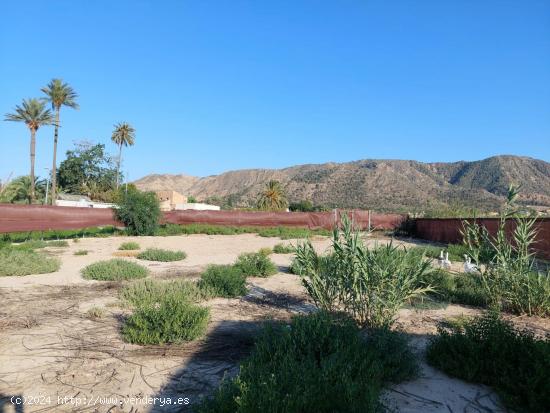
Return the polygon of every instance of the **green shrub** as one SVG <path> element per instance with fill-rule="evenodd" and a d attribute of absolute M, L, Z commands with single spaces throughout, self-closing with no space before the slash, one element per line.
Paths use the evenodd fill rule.
<path fill-rule="evenodd" d="M 438 270 L 427 273 L 423 278 L 423 282 L 427 285 L 431 285 L 434 291 L 430 292 L 431 296 L 439 300 L 452 303 L 483 307 L 487 307 L 488 303 L 488 297 L 483 287 L 481 278 L 479 274 L 470 273 L 452 274 L 442 270 Z"/>
<path fill-rule="evenodd" d="M 15 244 L 14 243 L 11 247 L 15 249 L 28 250 L 40 249 L 44 248 L 48 246 L 48 243 L 42 240 L 29 240 L 21 243 Z"/>
<path fill-rule="evenodd" d="M 55 241 L 51 241 L 47 242 L 46 246 L 49 247 L 68 247 L 69 245 L 69 243 L 65 240 L 53 240 Z"/>
<path fill-rule="evenodd" d="M 78 256 L 82 256 L 87 255 L 89 251 L 87 250 L 79 250 L 75 251 L 73 255 Z"/>
<path fill-rule="evenodd" d="M 186 258 L 186 253 L 182 251 L 173 251 L 160 249 L 150 248 L 142 252 L 137 255 L 138 260 L 139 259 L 151 261 L 158 261 L 165 262 L 178 261 L 182 260 Z"/>
<path fill-rule="evenodd" d="M 229 298 L 238 297 L 247 294 L 246 283 L 246 278 L 238 267 L 227 265 L 209 265 L 206 270 L 201 276 L 201 280 L 198 282 L 200 287 L 212 292 L 213 295 Z"/>
<path fill-rule="evenodd" d="M 516 331 L 511 324 L 502 320 L 495 312 L 486 315 L 462 324 L 439 328 L 439 335 L 432 340 L 427 350 L 427 356 L 429 363 L 450 375 L 458 378 L 491 386 L 497 391 L 506 405 L 518 411 L 538 413 L 550 411 L 550 340 L 537 340 L 531 333 Z"/>
<path fill-rule="evenodd" d="M 262 247 L 264 248 L 259 248 L 261 249 L 257 252 L 265 256 L 268 256 L 272 254 L 273 252 L 273 250 L 271 248 L 267 247 Z"/>
<path fill-rule="evenodd" d="M 105 281 L 113 281 L 134 279 L 147 277 L 148 273 L 148 270 L 140 265 L 123 259 L 113 259 L 105 261 L 100 261 L 89 265 L 82 270 L 82 278 Z"/>
<path fill-rule="evenodd" d="M 510 311 L 519 314 L 550 316 L 550 271 L 544 272 L 538 268 L 533 249 L 536 239 L 537 231 L 535 227 L 536 222 L 535 218 L 524 218 L 519 215 L 515 205 L 515 201 L 518 195 L 518 189 L 511 185 L 509 190 L 507 204 L 501 215 L 498 229 L 495 236 L 491 235 L 487 229 L 474 221 L 463 221 L 463 232 L 464 244 L 468 247 L 469 254 L 481 270 L 481 276 L 482 284 L 492 306 L 502 310 Z M 507 222 L 511 219 L 515 220 L 515 228 L 510 238 L 507 234 Z"/>
<path fill-rule="evenodd" d="M 119 246 L 118 250 L 138 250 L 140 249 L 140 245 L 136 242 L 124 242 Z"/>
<path fill-rule="evenodd" d="M 300 238 L 307 238 L 314 235 L 318 235 L 329 236 L 331 232 L 323 229 L 311 230 L 306 228 L 286 227 L 267 227 L 241 226 L 229 226 L 205 224 L 190 224 L 184 225 L 170 224 L 166 224 L 161 226 L 155 231 L 155 235 L 161 236 L 198 234 L 219 235 L 234 235 L 248 233 L 257 233 L 264 237 L 279 237 L 283 239 Z"/>
<path fill-rule="evenodd" d="M 0 276 L 21 276 L 35 274 L 41 274 L 54 272 L 58 270 L 60 266 L 60 261 L 29 249 L 17 249 L 8 247 L 0 249 Z"/>
<path fill-rule="evenodd" d="M 184 280 L 175 280 L 165 281 L 149 279 L 141 279 L 124 286 L 120 292 L 119 296 L 124 302 L 133 307 L 146 306 L 161 302 L 166 297 L 171 296 L 181 301 L 185 301 L 195 303 L 205 298 L 209 298 L 212 294 L 206 289 L 199 288 L 196 282 Z"/>
<path fill-rule="evenodd" d="M 273 248 L 273 252 L 277 254 L 285 254 L 294 253 L 295 251 L 295 247 L 291 245 L 278 243 L 280 244 L 276 244 Z"/>
<path fill-rule="evenodd" d="M 261 229 L 258 234 L 263 237 L 278 237 L 282 239 L 289 239 L 308 238 L 313 235 L 330 236 L 332 231 L 322 229 L 310 230 L 306 228 L 294 227 L 286 227 L 278 226 L 280 227 L 265 228 Z"/>
<path fill-rule="evenodd" d="M 360 325 L 379 328 L 391 326 L 400 308 L 409 300 L 431 291 L 430 286 L 421 285 L 431 268 L 430 262 L 416 252 L 395 247 L 391 244 L 369 248 L 365 246 L 358 233 L 353 231 L 350 220 L 344 217 L 342 230 L 335 229 L 332 244 L 332 253 L 325 257 L 319 256 L 309 241 L 297 246 L 294 268 L 302 277 L 303 284 L 316 305 L 325 310 L 330 311 L 341 309 L 355 319 Z"/>
<path fill-rule="evenodd" d="M 75 230 L 54 230 L 42 231 L 20 232 L 0 234 L 0 241 L 4 241 L 12 243 L 28 241 L 58 240 L 61 239 L 73 239 L 87 237 L 104 237 L 110 235 L 116 234 L 117 230 L 111 226 L 105 227 L 93 227 Z"/>
<path fill-rule="evenodd" d="M 362 338 L 354 322 L 345 318 L 335 318 L 323 312 L 318 312 L 307 316 L 301 315 L 294 318 L 289 326 L 278 324 L 268 324 L 258 339 L 250 357 L 241 364 L 239 376 L 231 380 L 225 380 L 211 399 L 203 400 L 197 408 L 198 413 L 225 412 L 230 413 L 277 412 L 293 413 L 310 412 L 322 413 L 343 412 L 378 412 L 382 410 L 379 397 L 384 385 L 390 382 L 397 382 L 414 377 L 417 371 L 416 363 L 402 336 L 388 331 L 371 332 L 367 340 Z"/>
<path fill-rule="evenodd" d="M 140 192 L 136 190 L 132 190 L 125 194 L 117 209 L 115 209 L 115 217 L 126 226 L 126 230 L 129 235 L 154 235 L 159 225 L 159 221 L 161 214 L 159 202 L 154 192 Z"/>
<path fill-rule="evenodd" d="M 122 331 L 123 338 L 129 342 L 139 344 L 153 344 L 176 343 L 193 340 L 201 336 L 205 333 L 209 317 L 209 309 L 201 307 L 173 296 L 167 296 L 159 302 L 152 305 L 147 305 L 139 306 L 134 312 L 126 321 Z"/>
<path fill-rule="evenodd" d="M 235 265 L 242 273 L 245 277 L 249 276 L 266 277 L 277 273 L 277 268 L 273 262 L 269 258 L 263 254 L 259 253 L 244 253 L 239 256 L 235 264 Z"/>

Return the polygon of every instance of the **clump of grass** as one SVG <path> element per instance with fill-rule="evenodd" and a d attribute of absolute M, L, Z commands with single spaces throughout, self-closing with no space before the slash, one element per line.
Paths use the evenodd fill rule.
<path fill-rule="evenodd" d="M 138 250 L 140 249 L 140 245 L 136 242 L 124 242 L 119 246 L 118 250 Z"/>
<path fill-rule="evenodd" d="M 47 247 L 48 243 L 42 240 L 29 240 L 21 243 L 13 244 L 11 247 L 16 249 L 27 250 L 41 249 Z"/>
<path fill-rule="evenodd" d="M 34 274 L 41 274 L 54 272 L 58 270 L 60 266 L 60 261 L 55 258 L 50 258 L 43 254 L 27 249 L 17 249 L 8 247 L 0 249 L 0 276 L 22 276 Z"/>
<path fill-rule="evenodd" d="M 87 250 L 79 250 L 75 251 L 73 255 L 78 256 L 82 256 L 87 255 L 89 251 Z"/>
<path fill-rule="evenodd" d="M 267 277 L 277 273 L 277 268 L 273 262 L 265 255 L 261 253 L 245 253 L 240 255 L 234 265 L 238 268 L 245 277 L 250 276 Z"/>
<path fill-rule="evenodd" d="M 260 250 L 258 252 L 263 255 L 268 256 L 272 254 L 273 252 L 273 250 L 271 248 L 267 247 L 262 247 L 264 248 L 260 248 Z"/>
<path fill-rule="evenodd" d="M 280 244 L 276 244 L 273 248 L 273 252 L 277 254 L 285 254 L 294 253 L 295 251 L 295 247 L 291 245 L 279 243 Z"/>
<path fill-rule="evenodd" d="M 140 305 L 126 321 L 122 331 L 123 338 L 129 342 L 139 344 L 153 344 L 176 343 L 193 340 L 203 335 L 206 330 L 209 317 L 209 309 L 198 306 L 189 302 L 170 295 L 164 298 L 159 302 L 152 305 Z"/>
<path fill-rule="evenodd" d="M 56 240 L 52 241 L 48 241 L 46 246 L 49 247 L 68 247 L 69 245 L 69 243 L 65 240 Z"/>
<path fill-rule="evenodd" d="M 423 279 L 424 284 L 433 286 L 433 291 L 428 294 L 438 300 L 452 303 L 468 305 L 480 307 L 487 307 L 489 303 L 489 298 L 486 292 L 483 288 L 481 277 L 479 274 L 470 273 L 452 274 L 446 271 L 440 270 L 426 273 Z"/>
<path fill-rule="evenodd" d="M 100 261 L 89 265 L 82 270 L 82 278 L 105 281 L 116 281 L 143 278 L 148 275 L 148 270 L 144 267 L 138 264 L 121 259 L 110 259 L 112 260 Z"/>
<path fill-rule="evenodd" d="M 80 241 L 81 240 L 77 238 L 73 238 L 73 243 L 79 243 Z"/>
<path fill-rule="evenodd" d="M 182 260 L 186 258 L 186 253 L 182 251 L 174 251 L 159 249 L 151 248 L 144 251 L 137 255 L 138 260 L 139 259 L 153 261 L 159 261 L 164 262 L 177 261 Z"/>
<path fill-rule="evenodd" d="M 243 274 L 240 269 L 235 266 L 227 265 L 210 265 L 202 275 L 198 285 L 203 289 L 206 289 L 214 295 L 229 298 L 238 297 L 247 294 L 246 283 L 246 278 Z"/>
<path fill-rule="evenodd" d="M 181 301 L 186 301 L 194 303 L 211 296 L 208 290 L 199 287 L 195 282 L 184 280 L 163 281 L 148 279 L 143 279 L 131 283 L 125 286 L 121 291 L 119 297 L 126 303 L 133 307 L 152 305 L 161 302 L 166 296 L 172 296 Z"/>
<path fill-rule="evenodd" d="M 95 307 L 90 308 L 86 313 L 86 317 L 90 319 L 100 319 L 104 317 L 105 315 L 105 311 L 103 308 L 94 306 Z"/>
<path fill-rule="evenodd" d="M 289 326 L 281 324 L 268 324 L 256 342 L 251 355 L 241 365 L 239 374 L 236 378 L 224 381 L 211 399 L 203 400 L 197 407 L 198 413 L 231 412 L 239 413 L 250 412 L 285 412 L 290 413 L 313 412 L 323 413 L 336 412 L 378 412 L 384 410 L 378 399 L 385 384 L 413 378 L 417 372 L 416 363 L 403 337 L 394 332 L 386 331 L 372 332 L 365 341 L 356 325 L 351 319 L 332 316 L 322 311 L 312 314 L 296 316 Z"/>
<path fill-rule="evenodd" d="M 502 320 L 497 313 L 491 312 L 486 315 L 466 322 L 439 327 L 439 333 L 431 342 L 427 350 L 427 356 L 429 363 L 450 375 L 469 381 L 492 386 L 500 395 L 505 404 L 518 411 L 537 413 L 547 411 L 550 405 L 550 392 L 548 388 L 550 381 L 550 340 L 535 339 L 532 333 L 518 331 L 508 322 Z"/>

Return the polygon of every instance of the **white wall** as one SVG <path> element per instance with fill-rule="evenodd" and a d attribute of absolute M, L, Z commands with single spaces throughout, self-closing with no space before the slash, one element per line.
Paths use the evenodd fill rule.
<path fill-rule="evenodd" d="M 201 203 L 182 203 L 180 204 L 176 204 L 175 209 L 176 210 L 220 210 L 219 206 Z"/>

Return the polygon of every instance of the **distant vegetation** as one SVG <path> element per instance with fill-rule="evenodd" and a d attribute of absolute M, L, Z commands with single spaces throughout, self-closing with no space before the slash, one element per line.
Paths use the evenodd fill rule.
<path fill-rule="evenodd" d="M 288 202 L 286 196 L 285 190 L 280 182 L 276 180 L 270 180 L 266 185 L 264 190 L 260 193 L 257 201 L 257 205 L 258 209 L 268 211 L 281 211 L 286 210 L 288 206 Z"/>

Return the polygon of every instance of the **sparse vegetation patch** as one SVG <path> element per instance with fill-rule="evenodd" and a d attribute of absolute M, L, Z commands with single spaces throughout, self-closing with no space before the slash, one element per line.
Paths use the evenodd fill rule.
<path fill-rule="evenodd" d="M 136 242 L 124 242 L 119 246 L 118 250 L 138 250 L 140 249 L 140 245 Z"/>
<path fill-rule="evenodd" d="M 0 276 L 22 276 L 34 274 L 41 274 L 54 272 L 58 270 L 60 266 L 60 262 L 58 259 L 49 257 L 44 254 L 36 252 L 31 249 L 19 249 L 6 247 L 0 249 Z"/>
<path fill-rule="evenodd" d="M 178 261 L 182 260 L 186 258 L 186 253 L 182 251 L 174 251 L 159 249 L 150 248 L 138 254 L 137 257 L 139 259 L 151 261 L 159 261 L 163 262 Z"/>
<path fill-rule="evenodd" d="M 122 259 L 112 259 L 105 261 L 100 261 L 89 265 L 82 270 L 82 274 L 83 278 L 104 281 L 115 281 L 142 278 L 146 277 L 148 274 L 148 270 L 144 267 L 138 264 Z"/>
<path fill-rule="evenodd" d="M 267 256 L 259 252 L 257 253 L 245 253 L 240 255 L 235 263 L 235 267 L 238 268 L 245 277 L 249 276 L 266 277 L 273 275 L 277 273 L 277 268 L 268 256 Z"/>

